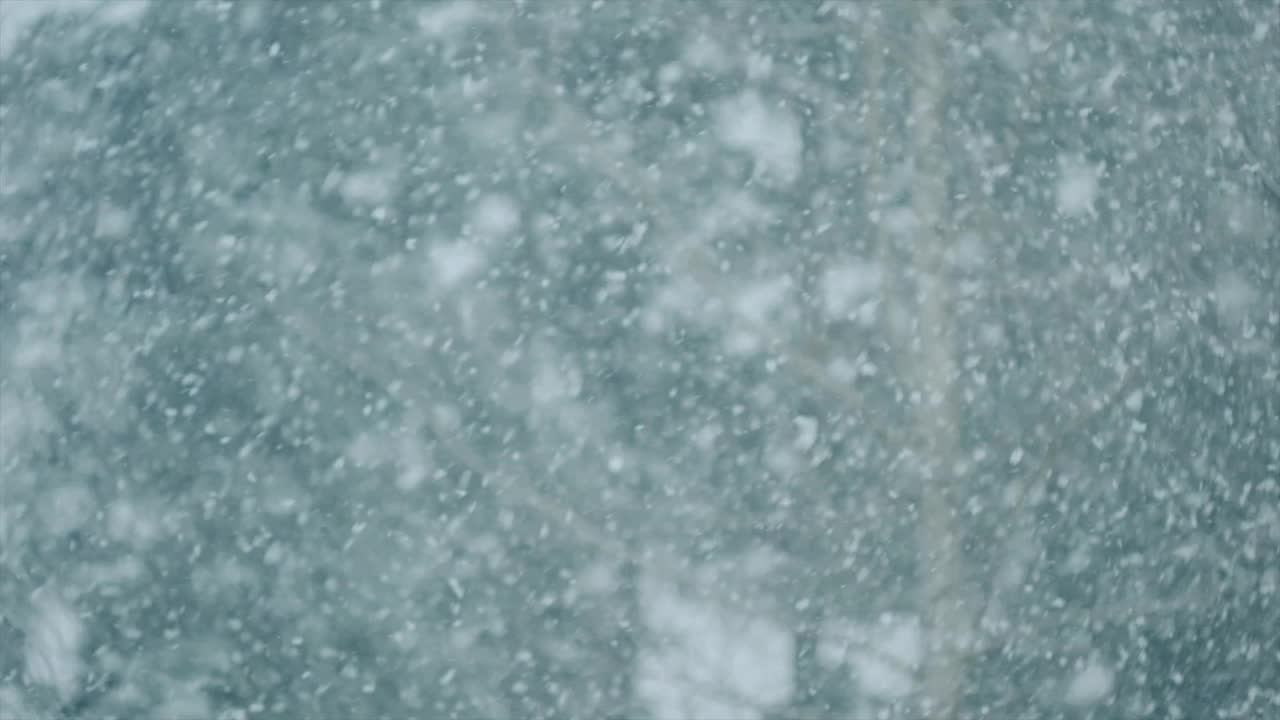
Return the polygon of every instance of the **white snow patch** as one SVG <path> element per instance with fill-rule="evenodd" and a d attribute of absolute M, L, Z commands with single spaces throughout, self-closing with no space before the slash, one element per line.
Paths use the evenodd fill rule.
<path fill-rule="evenodd" d="M 143 506 L 123 500 L 118 500 L 107 508 L 107 534 L 113 540 L 130 543 L 136 548 L 143 548 L 158 540 L 162 531 L 157 508 Z"/>
<path fill-rule="evenodd" d="M 785 276 L 776 279 L 760 281 L 748 285 L 732 298 L 732 309 L 739 318 L 746 321 L 746 326 L 730 327 L 724 337 L 727 351 L 734 355 L 749 355 L 762 350 L 766 340 L 761 331 L 766 330 L 768 321 L 776 316 L 786 299 L 791 287 L 791 280 Z M 700 309 L 703 314 L 714 314 L 713 306 L 706 306 Z"/>
<path fill-rule="evenodd" d="M 773 59 L 769 56 L 756 52 L 751 52 L 746 57 L 745 63 L 748 80 L 761 80 L 769 77 L 773 71 Z"/>
<path fill-rule="evenodd" d="M 354 205 L 383 206 L 393 199 L 396 183 L 395 173 L 385 169 L 372 169 L 347 173 L 339 182 L 339 194 L 349 203 Z"/>
<path fill-rule="evenodd" d="M 645 624 L 659 641 L 642 651 L 637 666 L 636 692 L 656 717 L 709 717 L 760 718 L 765 709 L 785 703 L 793 693 L 793 637 L 775 622 L 763 617 L 744 617 L 707 602 L 684 597 L 673 588 L 654 582 L 641 582 L 642 610 Z"/>
<path fill-rule="evenodd" d="M 474 0 L 453 0 L 452 2 L 436 3 L 430 4 L 419 11 L 417 19 L 419 27 L 425 35 L 434 38 L 442 38 L 463 32 L 479 21 L 484 16 L 480 4 Z"/>
<path fill-rule="evenodd" d="M 1269 568 L 1262 573 L 1259 584 L 1259 591 L 1261 595 L 1268 596 L 1275 595 L 1280 587 L 1280 571 L 1275 568 Z"/>
<path fill-rule="evenodd" d="M 435 464 L 433 456 L 428 447 L 423 444 L 413 433 L 403 433 L 399 439 L 398 472 L 395 482 L 398 489 L 405 492 L 409 492 L 421 486 L 435 469 Z"/>
<path fill-rule="evenodd" d="M 351 440 L 344 455 L 356 468 L 373 468 L 390 460 L 391 454 L 389 443 L 381 436 L 369 431 L 362 431 Z"/>
<path fill-rule="evenodd" d="M 878 292 L 882 281 L 882 268 L 878 263 L 862 261 L 849 261 L 827 269 L 820 282 L 824 308 L 828 316 L 833 319 L 844 319 L 863 302 Z"/>
<path fill-rule="evenodd" d="M 1096 659 L 1090 661 L 1077 671 L 1068 684 L 1064 696 L 1064 701 L 1071 705 L 1090 705 L 1101 701 L 1111 694 L 1114 686 L 1114 671 Z"/>
<path fill-rule="evenodd" d="M 1118 63 L 1109 70 L 1099 83 L 1099 90 L 1102 97 L 1109 100 L 1113 96 L 1115 83 L 1125 74 L 1125 68 L 1123 63 Z"/>
<path fill-rule="evenodd" d="M 907 696 L 912 691 L 914 670 L 922 663 L 924 650 L 923 633 L 917 618 L 909 616 L 884 615 L 874 626 L 863 629 L 863 648 L 853 650 L 850 663 L 859 685 L 864 692 L 875 697 L 895 699 Z"/>
<path fill-rule="evenodd" d="M 955 245 L 947 249 L 947 257 L 951 264 L 958 268 L 968 270 L 979 270 L 984 267 L 986 254 L 984 248 L 982 239 L 974 232 L 962 232 L 957 239 Z"/>
<path fill-rule="evenodd" d="M 767 104 L 758 92 L 749 90 L 718 104 L 715 113 L 716 125 L 721 141 L 731 148 L 749 153 L 755 161 L 757 173 L 763 173 L 784 183 L 794 182 L 801 172 L 803 148 L 803 141 L 800 122 L 794 114 L 776 105 Z"/>
<path fill-rule="evenodd" d="M 430 259 L 434 280 L 445 290 L 450 289 L 478 271 L 483 264 L 484 256 L 478 247 L 468 242 L 455 242 L 437 245 L 430 250 Z"/>
<path fill-rule="evenodd" d="M 1271 29 L 1271 25 L 1264 21 L 1259 21 L 1255 26 L 1252 35 L 1252 40 L 1255 42 L 1261 42 L 1267 35 Z"/>
<path fill-rule="evenodd" d="M 818 422 L 815 418 L 806 416 L 797 416 L 793 421 L 796 427 L 797 432 L 794 444 L 795 449 L 802 452 L 812 449 L 817 440 L 818 434 Z"/>
<path fill-rule="evenodd" d="M 1109 285 L 1116 290 L 1123 290 L 1127 288 L 1131 285 L 1131 278 L 1129 269 L 1117 263 L 1109 263 L 1105 268 Z"/>
<path fill-rule="evenodd" d="M 1065 216 L 1072 217 L 1086 214 L 1091 216 L 1096 214 L 1094 206 L 1098 192 L 1101 167 L 1086 163 L 1083 159 L 1076 157 L 1059 157 L 1059 178 L 1057 188 L 1057 204 L 1059 213 Z"/>
<path fill-rule="evenodd" d="M 792 447 L 777 445 L 766 449 L 763 454 L 764 465 L 777 475 L 786 477 L 802 471 L 804 467 L 803 460 Z"/>
<path fill-rule="evenodd" d="M 62 345 L 57 339 L 41 332 L 44 328 L 35 323 L 24 322 L 19 325 L 19 337 L 12 355 L 12 362 L 15 368 L 24 370 L 56 365 L 62 357 Z"/>
<path fill-rule="evenodd" d="M 114 239 L 123 237 L 129 233 L 133 224 L 131 215 L 125 210 L 105 202 L 99 207 L 96 219 L 95 233 L 98 237 Z"/>
<path fill-rule="evenodd" d="M 593 595 L 609 594 L 617 590 L 621 581 L 615 565 L 607 562 L 596 562 L 585 567 L 577 577 L 577 585 L 586 593 Z"/>
<path fill-rule="evenodd" d="M 537 407 L 555 409 L 562 403 L 577 397 L 581 393 L 583 381 L 581 372 L 574 365 L 560 366 L 550 361 L 539 361 L 533 378 L 531 389 L 531 399 Z"/>
<path fill-rule="evenodd" d="M 1125 405 L 1128 410 L 1132 412 L 1138 412 L 1141 408 L 1143 403 L 1144 395 L 1143 391 L 1140 389 L 1136 389 L 1127 396 L 1125 401 Z"/>
<path fill-rule="evenodd" d="M 124 24 L 137 21 L 144 13 L 150 0 L 2 0 L 0 4 L 0 60 L 5 59 L 16 47 L 27 31 L 44 17 L 61 13 L 90 13 L 89 19 L 110 25 Z"/>
<path fill-rule="evenodd" d="M 482 197 L 473 210 L 471 225 L 474 232 L 486 238 L 497 239 L 510 235 L 518 229 L 520 224 L 520 211 L 514 200 L 507 195 L 492 194 Z"/>
<path fill-rule="evenodd" d="M 1091 549 L 1089 543 L 1079 543 L 1068 556 L 1065 566 L 1068 572 L 1074 574 L 1080 573 L 1087 569 L 1091 561 Z"/>
<path fill-rule="evenodd" d="M 76 692 L 83 669 L 80 653 L 84 638 L 84 625 L 70 605 L 50 593 L 41 592 L 33 600 L 36 606 L 27 629 L 25 653 L 25 666 L 27 677 L 31 682 L 52 687 L 63 701 L 70 700 Z"/>
<path fill-rule="evenodd" d="M 859 373 L 859 367 L 847 358 L 837 356 L 828 363 L 827 370 L 835 381 L 842 383 L 848 383 L 854 381 L 857 377 Z"/>
<path fill-rule="evenodd" d="M 150 0 L 106 0 L 99 3 L 98 12 L 92 17 L 101 22 L 112 25 L 127 24 L 138 21 L 143 15 L 150 4 Z"/>
<path fill-rule="evenodd" d="M 723 427 L 717 423 L 710 423 L 703 426 L 694 432 L 691 438 L 695 446 L 705 453 L 709 453 L 716 445 L 718 440 L 723 434 Z"/>
<path fill-rule="evenodd" d="M 824 622 L 819 632 L 817 647 L 817 658 L 822 667 L 829 668 L 835 668 L 845 663 L 848 659 L 851 638 L 855 631 L 855 626 L 846 620 L 840 619 L 829 619 Z"/>
<path fill-rule="evenodd" d="M 753 283 L 739 292 L 734 299 L 733 306 L 738 315 L 755 325 L 762 325 L 784 302 L 791 285 L 790 279 L 784 276 L 779 278 Z"/>
<path fill-rule="evenodd" d="M 912 693 L 915 674 L 924 658 L 925 643 L 921 626 L 916 616 L 887 613 L 874 622 L 863 623 L 840 619 L 828 620 L 821 629 L 817 651 L 819 660 L 825 667 L 834 668 L 847 663 L 854 679 L 863 693 L 874 697 L 891 700 L 903 698 Z"/>

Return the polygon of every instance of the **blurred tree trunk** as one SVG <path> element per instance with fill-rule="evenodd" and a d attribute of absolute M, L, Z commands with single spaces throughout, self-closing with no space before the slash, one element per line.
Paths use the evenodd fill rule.
<path fill-rule="evenodd" d="M 964 672 L 959 633 L 968 626 L 964 602 L 958 596 L 964 574 L 953 510 L 960 481 L 957 465 L 959 419 L 954 394 L 955 369 L 948 312 L 949 292 L 944 261 L 948 210 L 946 148 L 941 134 L 946 87 L 942 45 L 948 32 L 949 10 L 942 2 L 917 5 L 914 61 L 916 81 L 911 100 L 910 128 L 914 159 L 912 199 L 917 224 L 911 259 L 917 297 L 914 334 L 900 350 L 915 398 L 912 407 L 917 437 L 919 492 L 918 526 L 919 598 L 926 643 L 922 672 L 925 716 L 933 720 L 952 719 L 959 703 Z"/>

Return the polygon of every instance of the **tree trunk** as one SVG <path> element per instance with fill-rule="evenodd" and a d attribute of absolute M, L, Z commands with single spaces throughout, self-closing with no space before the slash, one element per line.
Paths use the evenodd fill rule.
<path fill-rule="evenodd" d="M 948 308 L 949 296 L 945 262 L 945 237 L 948 209 L 945 148 L 941 134 L 945 93 L 945 76 L 941 44 L 946 38 L 949 10 L 943 3 L 920 4 L 916 27 L 914 60 L 917 80 L 912 96 L 910 120 L 914 158 L 913 207 L 918 225 L 911 258 L 917 296 L 916 337 L 905 348 L 913 389 L 919 394 L 912 408 L 918 439 L 919 516 L 918 520 L 919 604 L 927 644 L 922 668 L 924 716 L 932 720 L 947 720 L 956 714 L 963 683 L 963 639 L 968 623 L 965 603 L 959 597 L 964 575 L 953 511 L 960 478 L 956 469 L 959 420 L 953 388 L 955 372 Z"/>

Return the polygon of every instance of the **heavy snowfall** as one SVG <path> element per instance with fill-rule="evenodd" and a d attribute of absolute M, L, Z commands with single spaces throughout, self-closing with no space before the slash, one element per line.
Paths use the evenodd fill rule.
<path fill-rule="evenodd" d="M 342 0 L 0 0 L 0 717 L 4 720 L 560 720 L 1275 720 L 1280 712 L 1280 6 L 1273 0 Z"/>

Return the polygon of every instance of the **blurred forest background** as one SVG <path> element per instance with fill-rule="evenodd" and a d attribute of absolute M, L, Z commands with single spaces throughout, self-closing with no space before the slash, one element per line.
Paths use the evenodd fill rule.
<path fill-rule="evenodd" d="M 956 720 L 963 718 L 1280 718 L 1280 17 L 1276 2 L 741 2 L 621 1 L 281 2 L 0 0 L 0 716 L 7 718 L 600 718 Z"/>

